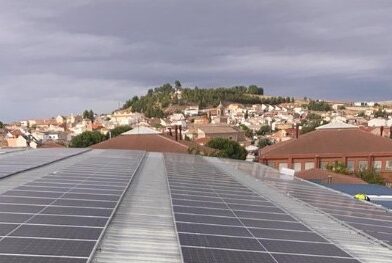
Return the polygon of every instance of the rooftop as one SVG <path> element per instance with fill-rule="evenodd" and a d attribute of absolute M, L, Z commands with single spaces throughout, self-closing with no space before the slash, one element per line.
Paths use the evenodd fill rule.
<path fill-rule="evenodd" d="M 188 146 L 165 136 L 158 134 L 134 134 L 132 135 L 121 135 L 108 140 L 97 144 L 92 146 L 93 149 L 110 149 L 133 150 L 140 150 L 152 152 L 165 152 L 188 153 Z"/>
<path fill-rule="evenodd" d="M 381 263 L 389 262 L 392 257 L 392 216 L 388 210 L 375 204 L 359 201 L 346 194 L 296 178 L 286 177 L 274 169 L 255 163 L 172 153 L 153 153 L 142 151 L 70 149 L 42 149 L 11 152 L 0 156 L 0 170 L 7 174 L 8 163 L 16 163 L 12 174 L 0 180 L 0 227 L 2 235 L 0 242 L 0 262 L 40 263 L 133 262 L 210 262 L 214 263 L 257 262 L 291 263 L 295 262 L 352 263 L 364 262 Z M 30 164 L 27 171 L 21 164 Z"/>
<path fill-rule="evenodd" d="M 263 148 L 260 152 L 263 158 L 278 157 L 292 155 L 334 155 L 338 154 L 339 156 L 356 154 L 361 155 L 378 154 L 387 153 L 392 154 L 392 140 L 363 131 L 358 128 L 326 128 L 310 132 L 301 136 L 297 139 L 294 139 Z"/>
<path fill-rule="evenodd" d="M 303 179 L 316 182 L 322 183 L 343 184 L 366 184 L 366 182 L 356 176 L 344 175 L 332 172 L 332 171 L 315 168 L 312 168 L 314 169 L 305 170 L 296 173 L 296 176 Z"/>
<path fill-rule="evenodd" d="M 218 134 L 225 133 L 234 133 L 238 132 L 237 130 L 233 128 L 228 125 L 202 125 L 204 126 L 199 126 L 198 128 L 207 134 L 220 133 Z"/>
<path fill-rule="evenodd" d="M 134 128 L 133 129 L 123 133 L 122 135 L 132 135 L 149 134 L 159 134 L 159 132 L 154 129 L 153 129 L 149 127 L 142 126 L 138 126 Z"/>

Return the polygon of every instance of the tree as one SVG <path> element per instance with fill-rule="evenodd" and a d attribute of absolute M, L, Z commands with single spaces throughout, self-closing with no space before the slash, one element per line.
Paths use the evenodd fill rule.
<path fill-rule="evenodd" d="M 378 110 L 376 111 L 374 111 L 374 117 L 377 118 L 386 118 L 388 117 L 388 113 L 384 110 L 382 108 L 378 108 Z"/>
<path fill-rule="evenodd" d="M 268 125 L 263 125 L 265 126 L 261 126 L 259 130 L 255 133 L 258 135 L 259 135 L 263 136 L 271 133 L 272 131 L 271 127 Z"/>
<path fill-rule="evenodd" d="M 91 110 L 85 110 L 83 113 L 83 118 L 86 119 L 91 119 L 89 120 L 94 121 L 94 115 L 95 115 L 93 111 Z"/>
<path fill-rule="evenodd" d="M 175 83 L 175 87 L 176 89 L 180 89 L 182 86 L 179 80 L 176 80 Z"/>
<path fill-rule="evenodd" d="M 250 85 L 247 90 L 247 93 L 251 94 L 262 95 L 264 94 L 264 91 L 262 87 L 258 87 L 257 85 Z"/>
<path fill-rule="evenodd" d="M 384 184 L 384 180 L 382 176 L 377 172 L 373 169 L 365 169 L 360 171 L 355 174 L 363 180 L 371 184 Z"/>
<path fill-rule="evenodd" d="M 317 101 L 311 100 L 307 106 L 307 107 L 309 110 L 318 111 L 331 111 L 332 109 L 332 108 L 329 103 L 328 103 L 324 101 Z"/>
<path fill-rule="evenodd" d="M 5 127 L 4 123 L 0 121 L 0 129 L 3 129 Z"/>
<path fill-rule="evenodd" d="M 105 140 L 106 140 L 106 136 L 97 131 L 89 132 L 91 131 L 86 131 L 81 134 L 74 137 L 72 139 L 70 143 L 70 147 L 77 148 L 83 148 L 88 147 L 95 144 L 99 143 Z"/>
<path fill-rule="evenodd" d="M 109 135 L 110 134 L 112 138 L 120 135 L 123 133 L 128 131 L 132 129 L 129 125 L 122 125 L 110 130 L 109 134 L 108 132 L 108 137 Z"/>
<path fill-rule="evenodd" d="M 247 125 L 241 124 L 240 123 L 240 127 L 244 132 L 246 137 L 251 138 L 253 137 L 253 131 L 246 126 Z"/>
<path fill-rule="evenodd" d="M 347 167 L 344 163 L 340 162 L 336 162 L 333 164 L 328 164 L 326 168 L 331 171 L 341 174 L 345 174 L 345 175 L 349 174 L 349 171 Z"/>
<path fill-rule="evenodd" d="M 266 138 L 260 138 L 257 145 L 260 149 L 273 144 L 273 143 L 270 139 Z"/>
<path fill-rule="evenodd" d="M 323 121 L 321 116 L 317 114 L 313 113 L 309 113 L 306 118 L 307 119 L 302 120 L 301 123 L 302 128 L 301 130 L 301 134 L 304 134 L 313 131 L 318 127 L 323 124 L 324 124 L 328 123 Z"/>
<path fill-rule="evenodd" d="M 245 160 L 247 155 L 247 152 L 245 148 L 241 146 L 236 142 L 225 138 L 212 138 L 206 145 L 211 148 L 219 150 L 218 156 L 221 157 L 234 159 Z"/>

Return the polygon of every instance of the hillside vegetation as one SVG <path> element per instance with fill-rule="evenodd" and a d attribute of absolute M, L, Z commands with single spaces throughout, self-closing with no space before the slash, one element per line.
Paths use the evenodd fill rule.
<path fill-rule="evenodd" d="M 168 83 L 157 88 L 148 90 L 147 94 L 141 97 L 135 96 L 131 99 L 127 100 L 123 106 L 123 109 L 131 108 L 132 112 L 139 112 L 143 113 L 148 117 L 164 117 L 164 109 L 173 105 L 197 105 L 201 108 L 216 107 L 220 101 L 232 103 L 251 104 L 267 104 L 274 105 L 287 102 L 293 102 L 294 99 L 289 97 L 284 98 L 282 97 L 261 97 L 265 94 L 263 88 L 252 85 L 248 87 L 242 86 L 238 86 L 227 88 L 223 87 L 219 88 L 201 89 L 197 87 L 193 88 L 182 88 L 180 83 L 176 81 L 175 87 Z"/>

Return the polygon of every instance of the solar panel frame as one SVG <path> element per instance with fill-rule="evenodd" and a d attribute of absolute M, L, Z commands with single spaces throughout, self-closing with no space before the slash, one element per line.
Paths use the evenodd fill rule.
<path fill-rule="evenodd" d="M 82 166 L 87 173 L 76 180 L 72 178 L 61 179 L 60 171 L 42 179 L 38 179 L 23 186 L 28 188 L 9 191 L 0 196 L 0 211 L 10 211 L 0 214 L 0 226 L 5 224 L 8 228 L 4 230 L 4 235 L 0 239 L 0 255 L 10 252 L 17 258 L 22 258 L 26 260 L 37 258 L 43 255 L 50 256 L 69 256 L 71 260 L 76 257 L 82 258 L 81 262 L 90 262 L 93 255 L 102 237 L 122 198 L 129 187 L 145 156 L 145 152 L 140 152 L 129 154 L 129 152 L 122 152 L 118 155 L 120 159 L 101 157 L 91 157 L 88 166 Z M 10 231 L 11 224 L 6 221 L 11 221 L 15 216 L 19 218 L 18 226 Z M 111 176 L 106 178 L 101 176 L 98 180 L 93 179 L 97 170 L 102 174 L 106 171 Z M 48 251 L 37 248 L 37 243 L 44 243 L 48 241 L 53 241 L 53 243 L 47 243 Z M 20 205 L 30 199 L 36 203 L 40 200 L 46 200 L 43 205 L 39 204 Z M 81 243 L 72 250 L 66 250 L 80 241 L 93 242 L 87 247 Z M 96 167 L 104 167 L 105 162 L 110 163 L 111 169 L 101 169 Z M 120 171 L 121 180 L 115 180 L 116 171 Z M 43 191 L 45 186 L 49 186 L 56 191 Z M 96 186 L 111 190 L 102 190 L 97 194 L 96 190 Z M 80 166 L 74 165 L 69 171 L 73 169 L 77 170 Z M 61 244 L 62 242 L 69 244 L 65 249 Z M 123 180 L 124 174 L 128 175 L 128 181 Z M 28 250 L 28 257 L 23 257 L 19 254 L 26 254 Z M 18 254 L 15 246 L 20 246 Z M 56 183 L 48 183 L 48 181 L 56 181 Z M 1 199 L 9 204 L 1 203 Z M 75 243 L 68 243 L 71 239 Z M 84 190 L 91 193 L 83 193 Z M 51 245 L 54 251 L 50 251 Z M 5 215 L 2 220 L 1 214 Z M 18 216 L 22 212 L 22 217 Z M 9 244 L 13 244 L 12 248 Z"/>

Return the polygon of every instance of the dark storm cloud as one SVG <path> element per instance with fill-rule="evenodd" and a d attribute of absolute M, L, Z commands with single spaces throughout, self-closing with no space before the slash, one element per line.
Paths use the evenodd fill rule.
<path fill-rule="evenodd" d="M 13 1 L 0 0 L 0 70 L 0 119 L 7 120 L 54 115 L 58 113 L 78 112 L 86 108 L 92 108 L 99 112 L 112 110 L 127 98 L 135 94 L 141 95 L 148 88 L 177 79 L 188 85 L 206 87 L 255 83 L 264 86 L 268 94 L 357 100 L 361 99 L 382 100 L 391 99 L 392 19 L 392 5 L 391 1 L 331 0 L 240 0 L 88 0 L 66 1 L 61 0 Z"/>

